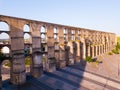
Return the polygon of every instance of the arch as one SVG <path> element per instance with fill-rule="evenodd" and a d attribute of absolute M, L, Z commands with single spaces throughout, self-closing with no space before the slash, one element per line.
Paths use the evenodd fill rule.
<path fill-rule="evenodd" d="M 30 28 L 28 24 L 25 24 L 23 28 L 24 32 L 30 32 Z"/>
<path fill-rule="evenodd" d="M 9 47 L 5 46 L 1 48 L 1 53 L 4 54 L 10 54 L 10 50 Z"/>
<path fill-rule="evenodd" d="M 32 39 L 30 34 L 26 33 L 24 35 L 24 43 L 32 43 Z"/>
<path fill-rule="evenodd" d="M 64 29 L 63 32 L 65 34 L 67 34 L 67 29 Z"/>
<path fill-rule="evenodd" d="M 57 35 L 58 31 L 58 30 L 55 26 L 54 30 L 54 34 L 55 32 Z"/>
<path fill-rule="evenodd" d="M 54 38 L 55 42 L 58 42 L 59 40 L 58 34 L 54 34 Z"/>
<path fill-rule="evenodd" d="M 73 30 L 71 30 L 71 34 L 75 34 L 75 31 Z"/>
<path fill-rule="evenodd" d="M 40 32 L 42 33 L 46 33 L 47 32 L 45 26 L 41 26 Z"/>
<path fill-rule="evenodd" d="M 26 73 L 28 75 L 30 75 L 32 71 L 32 62 L 33 64 L 32 57 L 31 56 L 27 56 L 25 57 L 25 61 Z"/>
<path fill-rule="evenodd" d="M 9 31 L 9 25 L 5 22 L 0 22 L 0 31 Z"/>
<path fill-rule="evenodd" d="M 5 34 L 4 32 L 0 34 L 0 44 L 9 44 L 10 42 L 10 37 L 6 32 Z"/>
<path fill-rule="evenodd" d="M 9 80 L 10 82 L 10 78 L 11 76 L 10 77 L 11 73 L 10 70 L 11 72 L 10 68 L 11 70 L 11 66 L 12 62 L 11 64 L 10 60 L 6 60 L 8 59 L 5 60 L 1 62 L 1 68 L 0 66 L 1 71 L 1 75 L 0 76 L 2 76 L 2 81 L 4 81 Z"/>

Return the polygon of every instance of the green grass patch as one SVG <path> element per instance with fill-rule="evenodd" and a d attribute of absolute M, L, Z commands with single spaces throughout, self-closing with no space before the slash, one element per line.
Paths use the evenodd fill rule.
<path fill-rule="evenodd" d="M 120 37 L 117 37 L 117 42 L 119 42 L 120 44 Z"/>
<path fill-rule="evenodd" d="M 108 52 L 108 55 L 113 55 L 113 53 L 112 52 Z"/>
<path fill-rule="evenodd" d="M 5 66 L 10 67 L 10 62 L 7 62 L 6 64 L 5 62 Z"/>
<path fill-rule="evenodd" d="M 116 49 L 114 49 L 111 51 L 115 54 L 119 54 L 119 50 L 115 48 Z"/>
<path fill-rule="evenodd" d="M 93 62 L 93 60 L 91 56 L 87 56 L 85 60 L 85 61 L 91 63 L 89 62 Z"/>
<path fill-rule="evenodd" d="M 25 65 L 30 65 L 30 62 L 31 58 L 32 57 L 28 56 L 26 57 L 25 58 Z"/>

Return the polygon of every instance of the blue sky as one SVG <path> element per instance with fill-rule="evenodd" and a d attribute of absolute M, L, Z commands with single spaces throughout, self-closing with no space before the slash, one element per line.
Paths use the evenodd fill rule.
<path fill-rule="evenodd" d="M 18 17 L 31 19 L 48 22 L 61 24 L 66 25 L 74 26 L 91 29 L 104 31 L 108 32 L 112 32 L 118 34 L 120 34 L 119 30 L 120 28 L 120 0 L 0 0 L 0 14 L 5 15 L 13 16 Z"/>

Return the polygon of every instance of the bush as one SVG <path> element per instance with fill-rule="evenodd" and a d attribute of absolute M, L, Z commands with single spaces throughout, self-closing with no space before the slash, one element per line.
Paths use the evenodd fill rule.
<path fill-rule="evenodd" d="M 120 44 L 118 43 L 117 42 L 116 49 L 120 49 Z"/>
<path fill-rule="evenodd" d="M 8 63 L 5 63 L 5 67 L 6 66 L 10 67 L 10 62 L 6 62 Z"/>
<path fill-rule="evenodd" d="M 30 65 L 30 59 L 32 59 L 28 56 L 26 57 L 25 58 L 25 65 Z"/>
<path fill-rule="evenodd" d="M 115 54 L 119 54 L 119 50 L 115 48 L 116 49 L 114 49 L 111 51 Z"/>
<path fill-rule="evenodd" d="M 94 61 L 98 64 L 103 62 L 102 61 L 98 60 Z"/>
<path fill-rule="evenodd" d="M 112 55 L 114 53 L 110 52 L 109 51 L 108 55 Z"/>
<path fill-rule="evenodd" d="M 93 60 L 91 56 L 87 56 L 89 57 L 86 57 L 85 61 L 86 59 L 86 62 L 93 62 Z"/>

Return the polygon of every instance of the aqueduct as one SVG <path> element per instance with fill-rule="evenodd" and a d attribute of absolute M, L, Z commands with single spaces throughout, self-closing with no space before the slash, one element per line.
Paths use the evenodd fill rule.
<path fill-rule="evenodd" d="M 57 67 L 58 68 L 62 68 L 68 65 L 74 64 L 75 62 L 79 62 L 87 57 L 87 56 L 96 57 L 109 51 L 113 49 L 115 44 L 115 39 L 116 37 L 114 33 L 110 33 L 101 31 L 92 30 L 76 27 L 62 25 L 45 22 L 20 18 L 8 16 L 0 15 L 0 22 L 5 22 L 9 27 L 9 31 L 1 30 L 0 29 L 0 34 L 4 32 L 8 34 L 10 38 L 9 43 L 5 44 L 0 44 L 0 48 L 7 46 L 10 48 L 10 53 L 11 61 L 10 59 L 11 64 L 10 75 L 10 80 L 12 83 L 17 85 L 22 84 L 26 82 L 26 78 L 24 54 L 24 50 L 26 46 L 31 47 L 30 49 L 31 57 L 32 55 L 31 75 L 35 77 L 39 77 L 42 73 L 43 69 L 42 59 L 42 55 L 44 54 L 46 58 L 46 62 L 50 61 L 50 60 L 55 58 L 56 62 L 55 63 Z M 26 44 L 24 41 L 24 35 L 25 33 L 30 35 L 31 39 L 32 40 L 27 42 Z M 29 32 L 28 32 L 23 29 L 26 24 L 29 28 Z M 2 60 L 0 60 L 0 65 L 2 62 Z M 50 68 L 47 68 L 48 72 L 49 71 L 48 69 Z M 1 72 L 0 75 L 1 77 Z"/>

